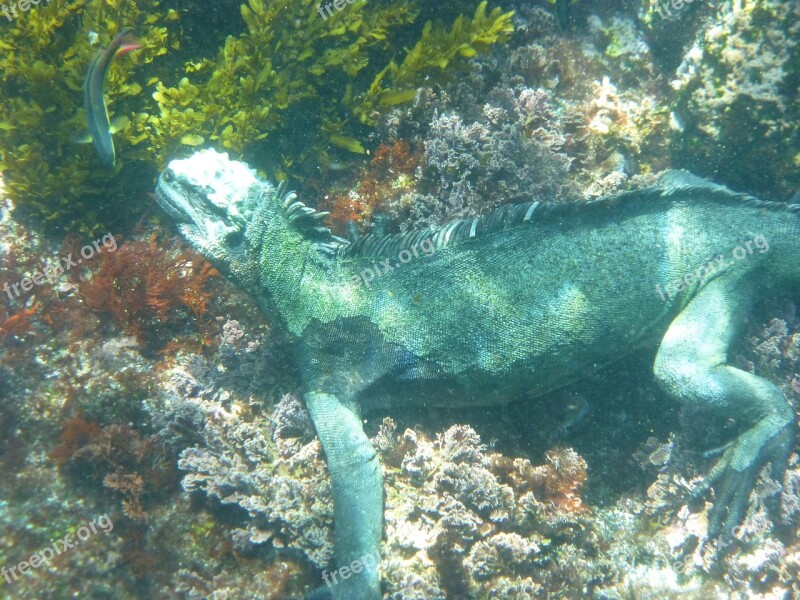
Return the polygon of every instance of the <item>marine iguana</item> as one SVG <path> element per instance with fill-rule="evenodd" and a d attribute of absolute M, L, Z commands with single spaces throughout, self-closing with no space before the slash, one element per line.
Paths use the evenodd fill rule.
<path fill-rule="evenodd" d="M 757 472 L 770 461 L 772 477 L 781 483 L 794 438 L 794 414 L 781 391 L 771 382 L 727 364 L 727 350 L 763 285 L 800 282 L 798 229 L 800 206 L 761 201 L 681 172 L 669 172 L 656 186 L 594 201 L 543 205 L 537 202 L 502 207 L 487 215 L 457 220 L 437 228 L 349 241 L 331 235 L 318 212 L 258 178 L 248 166 L 210 149 L 183 160 L 173 160 L 161 175 L 156 188 L 160 204 L 176 221 L 181 234 L 222 273 L 250 293 L 267 315 L 290 335 L 303 382 L 305 399 L 325 453 L 332 482 L 335 524 L 335 560 L 339 568 L 360 560 L 364 569 L 330 587 L 338 599 L 375 599 L 381 596 L 378 566 L 362 558 L 379 555 L 383 513 L 382 467 L 362 428 L 361 415 L 375 409 L 416 405 L 453 407 L 498 404 L 545 394 L 638 349 L 658 346 L 653 372 L 662 389 L 676 400 L 736 419 L 743 428 L 724 448 L 698 493 L 715 488 L 715 502 L 709 520 L 709 538 L 725 533 L 742 520 Z M 435 254 L 400 263 L 396 257 L 426 240 L 435 247 Z M 379 263 L 390 271 L 365 286 L 358 275 Z"/>

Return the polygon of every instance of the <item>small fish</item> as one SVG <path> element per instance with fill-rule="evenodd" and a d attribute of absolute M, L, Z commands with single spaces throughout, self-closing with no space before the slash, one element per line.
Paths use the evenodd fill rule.
<path fill-rule="evenodd" d="M 560 433 L 565 434 L 570 434 L 577 426 L 581 424 L 591 411 L 591 405 L 583 398 L 579 397 L 566 405 L 565 412 L 565 416 L 566 420 L 561 427 Z"/>
<path fill-rule="evenodd" d="M 104 80 L 107 72 L 115 56 L 140 48 L 141 46 L 133 35 L 131 29 L 123 29 L 114 39 L 108 48 L 97 53 L 90 64 L 83 84 L 84 96 L 84 107 L 88 124 L 89 133 L 74 140 L 84 142 L 92 141 L 101 159 L 111 167 L 115 167 L 115 151 L 111 134 L 125 125 L 126 119 L 115 119 L 115 127 L 110 123 L 107 108 L 104 97 Z"/>

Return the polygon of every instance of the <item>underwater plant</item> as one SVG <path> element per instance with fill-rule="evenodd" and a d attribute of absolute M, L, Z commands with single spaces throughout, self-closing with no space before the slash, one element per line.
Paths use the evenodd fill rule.
<path fill-rule="evenodd" d="M 143 187 L 130 178 L 123 178 L 119 170 L 112 171 L 103 167 L 91 148 L 73 145 L 70 136 L 87 128 L 81 110 L 82 99 L 81 88 L 86 69 L 96 49 L 91 41 L 104 48 L 123 26 L 130 26 L 140 34 L 142 47 L 135 58 L 124 58 L 109 71 L 106 88 L 111 112 L 124 115 L 127 101 L 142 92 L 144 76 L 132 77 L 133 73 L 146 73 L 155 58 L 167 52 L 167 25 L 178 17 L 175 10 L 160 10 L 157 0 L 130 0 L 80 1 L 53 0 L 30 10 L 0 36 L 0 97 L 4 100 L 0 104 L 0 169 L 3 173 L 7 192 L 16 201 L 20 211 L 52 228 L 94 235 L 106 224 L 117 222 L 137 205 L 130 202 Z M 123 136 L 117 140 L 123 155 L 127 144 Z"/>
<path fill-rule="evenodd" d="M 157 0 L 53 0 L 30 10 L 0 37 L 0 79 L 2 83 L 0 111 L 0 170 L 6 179 L 7 191 L 27 216 L 48 228 L 93 235 L 101 229 L 121 229 L 142 211 L 142 199 L 169 158 L 207 143 L 275 171 L 282 180 L 291 174 L 306 173 L 329 160 L 332 152 L 367 154 L 361 140 L 379 112 L 412 99 L 423 78 L 450 70 L 496 43 L 506 40 L 512 31 L 511 12 L 487 10 L 485 1 L 478 4 L 472 17 L 458 16 L 450 28 L 440 23 L 425 23 L 418 41 L 395 63 L 391 42 L 413 36 L 419 11 L 414 0 L 399 0 L 387 5 L 369 7 L 363 0 L 322 20 L 314 0 L 295 0 L 285 3 L 251 0 L 241 6 L 244 33 L 237 18 L 225 20 L 230 32 L 212 59 L 202 43 L 187 48 L 179 35 L 203 15 L 164 8 Z M 107 168 L 90 149 L 70 145 L 69 136 L 86 127 L 80 106 L 82 79 L 96 47 L 106 47 L 122 28 L 131 28 L 140 40 L 143 49 L 111 67 L 106 82 L 109 111 L 131 120 L 115 141 L 120 161 L 115 169 Z"/>
<path fill-rule="evenodd" d="M 366 230 L 370 226 L 375 208 L 385 209 L 392 202 L 403 203 L 416 180 L 415 173 L 420 161 L 420 151 L 412 152 L 408 143 L 402 139 L 388 144 L 381 144 L 375 151 L 371 161 L 363 167 L 360 177 L 352 190 L 339 193 L 335 192 L 326 195 L 320 205 L 320 209 L 331 212 L 326 221 L 334 232 L 340 235 L 346 235 L 351 222 Z"/>
<path fill-rule="evenodd" d="M 412 100 L 424 76 L 447 69 L 505 39 L 512 32 L 511 13 L 495 9 L 487 14 L 485 1 L 479 4 L 472 19 L 459 15 L 450 29 L 426 22 L 420 39 L 407 53 L 401 64 L 391 60 L 385 68 L 378 70 L 390 49 L 389 32 L 413 23 L 419 12 L 412 0 L 404 0 L 366 10 L 366 2 L 356 2 L 346 11 L 339 11 L 324 20 L 319 17 L 315 0 L 294 0 L 291 7 L 251 0 L 240 10 L 248 30 L 238 38 L 228 37 L 216 60 L 187 63 L 185 76 L 174 88 L 159 84 L 154 95 L 160 116 L 136 115 L 132 137 L 134 143 L 153 137 L 160 157 L 171 156 L 182 146 L 199 146 L 209 141 L 238 155 L 253 155 L 257 165 L 270 158 L 280 178 L 286 178 L 289 173 L 312 172 L 318 165 L 329 161 L 333 147 L 355 154 L 368 153 L 359 138 L 365 127 L 374 125 L 376 113 Z M 270 148 L 281 147 L 281 158 L 267 151 L 263 141 L 270 136 Z M 201 83 L 192 82 L 200 77 L 206 80 Z"/>
<path fill-rule="evenodd" d="M 108 313 L 129 335 L 135 335 L 140 340 L 160 350 L 171 338 L 173 333 L 164 326 L 177 311 L 183 310 L 194 315 L 195 321 L 202 327 L 202 318 L 211 295 L 207 289 L 209 280 L 218 274 L 208 263 L 190 250 L 172 251 L 161 249 L 157 242 L 157 234 L 153 234 L 149 241 L 126 242 L 115 252 L 101 255 L 99 266 L 90 279 L 79 282 L 80 291 L 88 306 L 96 311 Z M 172 319 L 171 322 L 180 322 L 184 319 Z"/>

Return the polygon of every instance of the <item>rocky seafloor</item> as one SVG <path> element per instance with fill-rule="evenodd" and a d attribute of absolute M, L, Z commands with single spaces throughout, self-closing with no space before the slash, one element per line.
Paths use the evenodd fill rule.
<path fill-rule="evenodd" d="M 184 246 L 168 224 L 150 220 L 127 232 L 113 232 L 116 243 L 50 282 L 0 302 L 0 478 L 0 565 L 15 565 L 105 514 L 112 524 L 9 583 L 0 579 L 3 598 L 300 598 L 320 582 L 332 556 L 332 508 L 325 466 L 284 341 L 251 301 Z M 758 480 L 744 523 L 726 548 L 704 536 L 710 503 L 686 504 L 686 496 L 713 463 L 702 451 L 721 445 L 730 426 L 680 409 L 652 381 L 653 348 L 536 401 L 514 403 L 505 410 L 417 410 L 367 415 L 366 427 L 385 469 L 386 517 L 382 567 L 385 598 L 788 598 L 800 595 L 800 465 L 795 451 L 785 480 L 780 517 L 766 513 L 766 502 L 780 488 L 765 475 Z M 533 197 L 554 201 L 589 198 L 646 184 L 663 168 L 682 167 L 764 198 L 786 200 L 799 185 L 798 96 L 800 9 L 795 2 L 695 2 L 674 20 L 661 20 L 654 5 L 578 3 L 574 28 L 564 31 L 546 9 L 516 4 L 516 35 L 451 84 L 419 89 L 414 103 L 388 112 L 374 131 L 375 156 L 337 175 L 319 203 L 332 211 L 331 227 L 407 229 Z M 771 297 L 758 306 L 735 348 L 733 363 L 778 383 L 797 410 L 800 393 L 800 318 L 791 297 Z M 10 200 L 0 208 L 0 281 L 16 282 L 87 244 L 87 240 L 46 238 L 19 222 Z M 313 205 L 317 191 L 308 181 L 300 196 Z"/>

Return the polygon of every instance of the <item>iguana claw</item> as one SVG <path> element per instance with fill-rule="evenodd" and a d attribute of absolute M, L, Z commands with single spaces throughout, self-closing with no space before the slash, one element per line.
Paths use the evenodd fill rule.
<path fill-rule="evenodd" d="M 729 542 L 735 529 L 743 521 L 747 508 L 750 493 L 753 489 L 757 475 L 765 463 L 771 462 L 770 477 L 781 485 L 793 443 L 795 426 L 793 422 L 786 423 L 773 434 L 765 439 L 765 434 L 770 428 L 765 425 L 766 418 L 756 426 L 740 435 L 727 449 L 701 485 L 691 494 L 695 498 L 699 498 L 713 486 L 715 490 L 715 502 L 710 512 L 707 535 L 709 540 L 718 538 L 720 542 Z M 780 494 L 776 494 L 768 507 L 774 519 L 779 511 Z"/>

